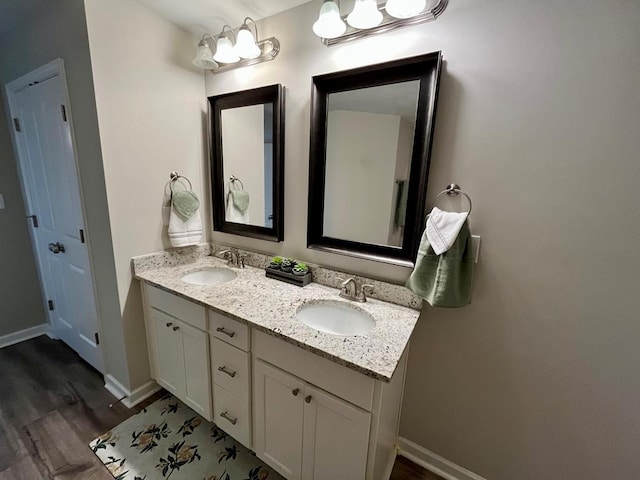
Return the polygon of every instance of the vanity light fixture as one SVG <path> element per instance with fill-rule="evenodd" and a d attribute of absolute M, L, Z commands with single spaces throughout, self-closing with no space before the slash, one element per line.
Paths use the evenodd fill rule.
<path fill-rule="evenodd" d="M 313 26 L 314 33 L 321 38 L 323 43 L 328 46 L 394 30 L 403 27 L 432 21 L 438 18 L 444 11 L 448 4 L 448 0 L 387 0 L 384 5 L 378 5 L 376 0 L 356 0 L 352 11 L 347 16 L 340 16 L 339 5 L 335 0 L 325 0 L 321 8 L 319 17 Z M 338 29 L 339 24 L 338 20 L 346 22 L 350 25 L 342 30 Z"/>
<path fill-rule="evenodd" d="M 213 58 L 217 62 L 231 64 L 238 62 L 240 58 L 234 47 L 235 37 L 233 30 L 229 25 L 224 25 L 216 43 L 216 52 Z M 224 31 L 228 28 L 228 32 Z M 231 38 L 233 38 L 233 43 Z"/>
<path fill-rule="evenodd" d="M 258 31 L 256 23 L 252 18 L 246 17 L 242 25 L 236 30 L 226 24 L 218 36 L 214 37 L 208 33 L 204 34 L 198 45 L 196 56 L 191 62 L 197 67 L 217 73 L 240 67 L 248 66 L 275 59 L 279 52 L 280 48 L 279 42 L 274 36 L 263 40 L 258 40 Z M 250 27 L 249 22 L 253 24 L 253 33 Z"/>
<path fill-rule="evenodd" d="M 239 29 L 236 42 L 235 49 L 240 58 L 247 59 L 252 59 L 256 58 L 262 53 L 256 42 L 258 34 L 257 26 L 254 20 L 249 17 L 246 17 L 243 24 Z M 255 30 L 255 36 L 251 31 L 247 22 L 252 22 Z"/>
<path fill-rule="evenodd" d="M 316 35 L 322 38 L 330 39 L 339 37 L 344 34 L 347 28 L 346 24 L 342 19 L 340 13 L 339 4 L 334 0 L 324 0 L 318 19 L 313 25 L 313 30 Z"/>
<path fill-rule="evenodd" d="M 383 15 L 378 9 L 377 0 L 355 0 L 354 8 L 347 17 L 347 23 L 352 27 L 358 29 L 368 29 L 379 25 L 383 19 Z"/>

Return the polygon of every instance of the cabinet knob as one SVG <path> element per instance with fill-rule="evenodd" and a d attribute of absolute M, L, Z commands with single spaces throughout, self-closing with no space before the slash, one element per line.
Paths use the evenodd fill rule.
<path fill-rule="evenodd" d="M 179 330 L 179 327 L 178 326 L 174 326 L 173 329 L 174 332 Z"/>
<path fill-rule="evenodd" d="M 292 391 L 293 396 L 297 396 L 299 394 L 300 390 L 301 389 L 297 388 Z"/>
<path fill-rule="evenodd" d="M 220 416 L 223 418 L 228 421 L 233 425 L 235 425 L 236 424 L 238 420 L 237 418 L 233 418 L 228 415 L 227 411 L 225 411 L 220 414 Z"/>
<path fill-rule="evenodd" d="M 305 401 L 307 404 L 311 403 L 312 397 L 310 394 L 309 396 L 305 397 Z"/>
<path fill-rule="evenodd" d="M 222 327 L 218 327 L 217 329 L 216 327 L 216 331 L 224 334 L 232 338 L 235 336 L 235 332 L 231 331 L 228 331 Z"/>
<path fill-rule="evenodd" d="M 169 328 L 174 325 L 172 324 L 174 323 L 169 322 L 167 324 L 166 322 L 166 327 Z"/>
<path fill-rule="evenodd" d="M 237 372 L 235 371 L 231 371 L 226 368 L 226 366 L 221 366 L 219 367 L 218 368 L 218 372 L 219 371 L 226 374 L 232 378 L 234 378 L 235 377 Z"/>

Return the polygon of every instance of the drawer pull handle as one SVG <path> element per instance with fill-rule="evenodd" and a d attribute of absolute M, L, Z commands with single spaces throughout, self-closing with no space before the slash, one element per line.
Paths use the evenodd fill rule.
<path fill-rule="evenodd" d="M 292 391 L 293 396 L 297 396 L 299 394 L 300 390 L 301 389 L 297 388 Z"/>
<path fill-rule="evenodd" d="M 237 372 L 235 371 L 231 371 L 226 368 L 226 366 L 221 366 L 219 367 L 218 368 L 218 372 L 219 371 L 226 374 L 232 378 L 234 378 L 235 377 Z"/>
<path fill-rule="evenodd" d="M 227 411 L 225 411 L 221 413 L 220 416 L 228 421 L 233 425 L 235 425 L 236 424 L 238 420 L 237 418 L 233 418 L 228 415 Z"/>
<path fill-rule="evenodd" d="M 173 329 L 174 332 L 179 330 L 179 327 L 178 326 L 174 326 Z"/>
<path fill-rule="evenodd" d="M 170 322 L 168 322 L 167 324 L 166 322 L 166 327 L 169 328 L 174 324 Z"/>
<path fill-rule="evenodd" d="M 311 403 L 312 397 L 310 394 L 309 396 L 305 397 L 305 401 L 307 404 Z"/>
<path fill-rule="evenodd" d="M 224 334 L 232 338 L 235 336 L 235 332 L 226 330 L 226 329 L 222 327 L 218 327 L 216 330 L 216 331 Z"/>

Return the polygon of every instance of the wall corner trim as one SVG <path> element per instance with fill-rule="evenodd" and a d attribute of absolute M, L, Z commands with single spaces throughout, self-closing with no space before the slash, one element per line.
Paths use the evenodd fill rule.
<path fill-rule="evenodd" d="M 132 408 L 148 398 L 160 390 L 162 388 L 152 380 L 150 380 L 141 386 L 131 391 L 123 385 L 114 377 L 110 374 L 106 374 L 104 377 L 105 381 L 105 388 L 118 399 L 125 397 L 121 402 L 128 408 Z"/>
<path fill-rule="evenodd" d="M 49 335 L 49 325 L 46 323 L 43 324 L 39 325 L 9 334 L 0 336 L 0 348 L 4 348 L 42 335 Z"/>
<path fill-rule="evenodd" d="M 421 446 L 402 437 L 399 437 L 398 442 L 400 455 L 408 459 L 447 480 L 486 480 L 486 479 L 448 460 Z"/>

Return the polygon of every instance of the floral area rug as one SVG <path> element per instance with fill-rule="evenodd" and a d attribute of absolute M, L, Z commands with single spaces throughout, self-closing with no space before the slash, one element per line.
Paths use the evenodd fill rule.
<path fill-rule="evenodd" d="M 260 460 L 253 453 L 213 424 L 208 422 L 172 395 L 168 394 L 148 407 L 90 443 L 89 446 L 117 480 L 285 480 Z"/>

